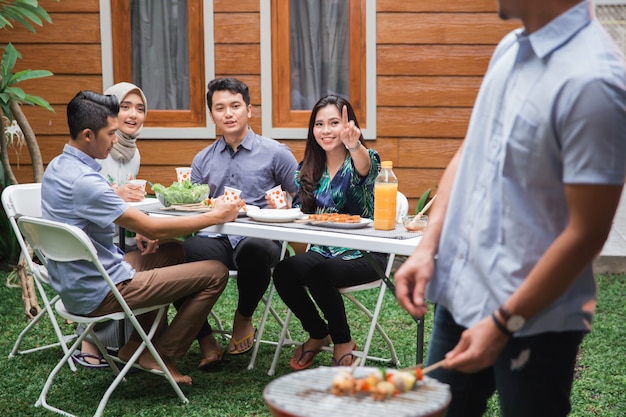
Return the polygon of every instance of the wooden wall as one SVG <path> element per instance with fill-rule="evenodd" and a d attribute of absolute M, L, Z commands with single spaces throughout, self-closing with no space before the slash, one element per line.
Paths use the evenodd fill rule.
<path fill-rule="evenodd" d="M 377 0 L 377 114 L 378 140 L 368 142 L 368 146 L 376 148 L 384 159 L 392 159 L 401 190 L 408 196 L 412 209 L 422 192 L 437 185 L 443 170 L 463 139 L 475 96 L 494 46 L 505 33 L 518 26 L 519 22 L 501 22 L 497 16 L 495 0 L 423 0 L 415 1 L 393 0 Z M 32 34 L 21 27 L 1 32 L 0 44 L 11 41 L 22 54 L 23 60 L 18 61 L 16 69 L 48 69 L 56 75 L 45 79 L 24 82 L 22 86 L 28 93 L 41 96 L 50 102 L 55 110 L 54 114 L 42 109 L 26 106 L 24 110 L 34 128 L 46 164 L 59 153 L 68 139 L 65 106 L 79 89 L 102 90 L 99 7 L 99 0 L 41 0 L 40 4 L 48 11 L 53 21 Z M 251 125 L 255 131 L 261 133 L 260 17 L 258 0 L 214 0 L 216 76 L 235 76 L 250 86 L 253 111 Z M 140 139 L 139 146 L 142 156 L 140 177 L 167 184 L 174 180 L 174 166 L 189 165 L 194 155 L 212 141 L 171 138 L 156 140 Z M 24 148 L 10 156 L 19 182 L 33 181 L 28 150 Z M 304 140 L 282 140 L 290 146 L 297 159 L 302 159 Z"/>

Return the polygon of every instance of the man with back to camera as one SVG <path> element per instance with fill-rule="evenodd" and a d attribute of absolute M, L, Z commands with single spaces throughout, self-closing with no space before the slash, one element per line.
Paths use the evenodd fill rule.
<path fill-rule="evenodd" d="M 437 305 L 427 362 L 433 363 L 445 358 L 444 366 L 430 375 L 451 385 L 452 399 L 447 416 L 483 416 L 488 400 L 497 388 L 502 416 L 566 416 L 572 408 L 569 401 L 578 347 L 589 329 L 596 302 L 596 287 L 590 263 L 601 249 L 609 233 L 622 190 L 626 159 L 626 98 L 624 57 L 593 15 L 589 0 L 498 0 L 499 14 L 504 19 L 519 18 L 525 27 L 508 34 L 496 48 L 477 97 L 465 141 L 444 172 L 426 230 L 416 250 L 395 275 L 399 303 L 416 318 L 426 314 L 425 295 Z"/>
<path fill-rule="evenodd" d="M 159 218 L 149 216 L 129 205 L 117 195 L 106 179 L 99 173 L 100 165 L 95 159 L 106 159 L 117 138 L 119 104 L 115 96 L 107 96 L 88 91 L 80 91 L 68 104 L 67 111 L 70 139 L 63 149 L 63 153 L 52 160 L 45 170 L 42 183 L 42 210 L 44 218 L 77 226 L 89 236 L 95 246 L 100 260 L 131 309 L 167 303 L 186 297 L 186 301 L 178 311 L 170 325 L 153 338 L 154 345 L 177 383 L 190 385 L 193 379 L 177 370 L 174 360 L 183 357 L 225 286 L 228 278 L 228 269 L 219 261 L 206 261 L 186 263 L 183 248 L 177 241 L 159 245 L 157 240 L 180 236 L 216 224 L 234 220 L 238 216 L 239 204 L 217 199 L 214 211 L 194 216 Z M 95 316 L 121 311 L 121 307 L 95 266 L 86 262 L 60 263 L 50 261 L 48 266 L 51 285 L 60 295 L 68 310 L 76 314 Z M 138 233 L 138 250 L 124 254 L 114 243 L 115 224 Z M 142 341 L 134 331 L 129 340 L 119 351 L 120 359 L 127 361 Z M 136 363 L 147 369 L 158 369 L 158 365 L 148 350 L 144 350 Z M 156 312 L 137 317 L 145 329 Z"/>

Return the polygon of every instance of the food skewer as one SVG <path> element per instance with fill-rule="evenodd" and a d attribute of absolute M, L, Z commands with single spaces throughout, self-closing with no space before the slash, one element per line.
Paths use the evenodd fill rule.
<path fill-rule="evenodd" d="M 441 367 L 445 364 L 446 360 L 445 357 L 444 359 L 437 362 L 422 369 L 422 374 L 424 375 Z"/>
<path fill-rule="evenodd" d="M 410 390 L 415 386 L 416 382 L 423 379 L 423 375 L 441 367 L 445 364 L 445 359 L 424 368 L 420 365 L 415 366 L 394 371 L 378 370 L 364 378 L 355 378 L 352 373 L 358 364 L 358 357 L 349 370 L 343 369 L 333 378 L 331 389 L 331 393 L 335 395 L 353 395 L 359 393 L 370 393 L 373 399 L 380 401 Z"/>

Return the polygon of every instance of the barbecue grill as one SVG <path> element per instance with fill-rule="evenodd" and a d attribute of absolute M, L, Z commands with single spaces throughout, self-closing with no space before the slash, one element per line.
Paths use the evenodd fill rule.
<path fill-rule="evenodd" d="M 443 417 L 446 411 L 451 398 L 449 386 L 428 377 L 418 383 L 414 389 L 382 401 L 373 400 L 368 393 L 360 393 L 353 396 L 337 396 L 330 393 L 333 378 L 341 368 L 337 367 L 321 367 L 292 373 L 276 379 L 266 386 L 262 394 L 274 417 L 355 417 L 379 417 L 383 416 L 404 417 Z M 378 369 L 373 367 L 359 367 L 354 370 L 354 377 L 359 378 L 365 377 Z"/>

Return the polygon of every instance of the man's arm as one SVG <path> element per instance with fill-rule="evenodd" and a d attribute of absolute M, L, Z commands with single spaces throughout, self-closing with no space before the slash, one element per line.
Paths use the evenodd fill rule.
<path fill-rule="evenodd" d="M 145 236 L 151 239 L 158 239 L 173 238 L 197 231 L 205 227 L 235 220 L 238 215 L 240 206 L 238 202 L 227 202 L 220 198 L 215 200 L 215 205 L 212 211 L 191 216 L 181 216 L 161 217 L 149 216 L 134 207 L 129 207 L 121 216 L 116 219 L 115 224 Z"/>
<path fill-rule="evenodd" d="M 429 212 L 429 220 L 421 240 L 413 254 L 403 264 L 393 276 L 396 283 L 396 295 L 399 302 L 413 317 L 423 317 L 426 313 L 425 294 L 425 287 L 432 277 L 434 269 L 434 257 L 437 253 L 439 242 L 453 184 L 460 162 L 463 150 L 462 144 L 450 162 L 443 175 L 438 188 L 436 201 Z"/>
<path fill-rule="evenodd" d="M 569 221 L 565 229 L 555 240 L 538 262 L 521 285 L 503 305 L 513 314 L 518 314 L 528 319 L 539 313 L 569 289 L 579 275 L 600 251 L 610 231 L 613 217 L 618 206 L 622 189 L 622 185 L 566 185 L 565 189 L 569 214 Z M 458 345 L 447 355 L 447 366 L 466 372 L 474 372 L 494 363 L 501 350 L 508 339 L 496 326 L 491 317 L 487 317 L 463 333 Z"/>

